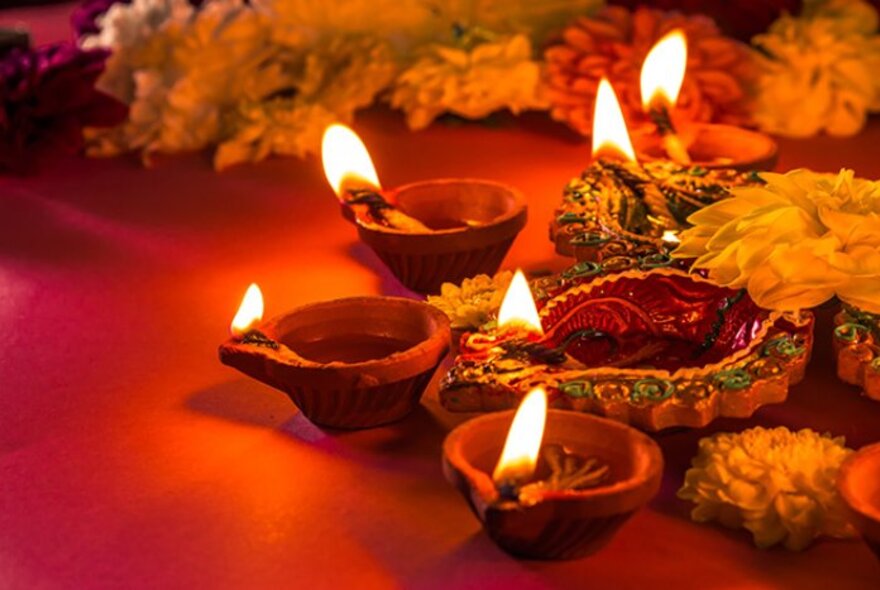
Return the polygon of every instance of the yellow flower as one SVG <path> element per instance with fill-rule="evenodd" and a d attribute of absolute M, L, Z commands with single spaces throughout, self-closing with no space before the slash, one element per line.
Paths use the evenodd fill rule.
<path fill-rule="evenodd" d="M 684 484 L 678 492 L 679 497 L 696 503 L 690 515 L 697 522 L 717 521 L 731 528 L 743 527 L 750 531 L 757 547 L 765 548 L 781 543 L 790 550 L 803 550 L 820 534 L 844 539 L 856 533 L 848 523 L 835 484 L 840 465 L 852 451 L 844 446 L 844 437 L 832 438 L 807 429 L 793 432 L 784 427 L 769 429 L 757 427 L 738 433 L 721 433 L 699 441 L 699 451 L 686 475 Z"/>
<path fill-rule="evenodd" d="M 733 188 L 731 198 L 717 202 L 693 214 L 688 220 L 693 226 L 680 234 L 681 244 L 672 255 L 681 258 L 695 258 L 694 268 L 708 270 L 711 278 L 721 284 L 735 288 L 747 288 L 751 297 L 764 308 L 794 310 L 812 307 L 836 296 L 866 311 L 880 311 L 880 239 L 880 184 L 855 177 L 851 169 L 835 174 L 820 174 L 805 170 L 795 170 L 785 174 L 761 173 L 764 185 Z"/>
<path fill-rule="evenodd" d="M 428 302 L 447 314 L 454 329 L 477 329 L 493 319 L 497 314 L 506 291 L 512 279 L 513 273 L 509 271 L 503 271 L 498 273 L 493 277 L 483 274 L 464 280 L 460 286 L 449 283 L 442 284 L 440 296 L 428 296 Z"/>
<path fill-rule="evenodd" d="M 825 131 L 832 135 L 846 136 L 856 134 L 864 125 L 868 113 L 880 111 L 880 79 L 874 73 L 880 69 L 880 38 L 877 34 L 878 18 L 874 8 L 861 0 L 842 0 L 809 4 L 800 18 L 784 15 L 766 33 L 755 38 L 754 42 L 762 51 L 765 57 L 759 58 L 763 68 L 755 115 L 756 122 L 766 131 L 786 136 L 805 137 Z"/>
<path fill-rule="evenodd" d="M 405 111 L 409 127 L 414 130 L 425 128 L 440 114 L 448 112 L 470 119 L 479 119 L 505 107 L 516 113 L 528 109 L 544 108 L 544 102 L 539 96 L 540 64 L 532 59 L 531 41 L 525 35 L 519 34 L 478 43 L 470 49 L 444 45 L 431 45 L 424 56 L 403 72 L 396 81 L 391 98 L 392 105 Z"/>

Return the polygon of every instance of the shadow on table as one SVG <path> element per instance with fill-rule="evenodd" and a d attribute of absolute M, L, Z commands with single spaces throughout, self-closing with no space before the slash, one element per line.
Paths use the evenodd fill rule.
<path fill-rule="evenodd" d="M 237 423 L 268 428 L 275 428 L 283 425 L 296 410 L 290 401 L 282 392 L 276 391 L 255 381 L 247 379 L 236 379 L 236 380 L 220 383 L 194 393 L 186 399 L 185 405 L 188 409 L 197 413 Z"/>

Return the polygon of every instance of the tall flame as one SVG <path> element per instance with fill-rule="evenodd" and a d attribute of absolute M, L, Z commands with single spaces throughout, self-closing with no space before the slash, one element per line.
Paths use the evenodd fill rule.
<path fill-rule="evenodd" d="M 522 271 L 518 269 L 514 275 L 500 307 L 497 322 L 499 327 L 516 325 L 538 333 L 543 333 L 540 317 L 537 310 L 535 302 L 527 281 Z"/>
<path fill-rule="evenodd" d="M 668 33 L 655 44 L 646 57 L 641 70 L 640 81 L 640 86 L 643 108 L 647 111 L 653 107 L 660 106 L 670 108 L 675 106 L 684 80 L 687 62 L 687 42 L 684 32 L 680 29 L 674 29 Z"/>
<path fill-rule="evenodd" d="M 636 161 L 635 153 L 631 142 L 620 106 L 613 88 L 606 78 L 601 78 L 596 97 L 593 123 L 592 142 L 592 154 L 594 158 L 611 156 L 625 159 L 631 161 Z"/>
<path fill-rule="evenodd" d="M 522 483 L 531 478 L 534 473 L 544 433 L 547 413 L 547 398 L 545 390 L 539 387 L 530 391 L 522 401 L 515 415 L 507 436 L 501 456 L 493 473 L 493 479 L 497 484 L 512 483 Z"/>
<path fill-rule="evenodd" d="M 256 283 L 252 283 L 248 288 L 237 311 L 231 324 L 230 330 L 233 335 L 237 337 L 242 336 L 257 325 L 262 319 L 264 311 L 264 303 L 262 294 L 260 289 Z"/>
<path fill-rule="evenodd" d="M 376 171 L 365 145 L 357 134 L 347 126 L 339 124 L 332 124 L 325 130 L 322 141 L 322 156 L 323 166 L 326 178 L 336 194 L 341 197 L 343 190 L 353 188 L 366 188 L 377 189 L 381 187 Z"/>

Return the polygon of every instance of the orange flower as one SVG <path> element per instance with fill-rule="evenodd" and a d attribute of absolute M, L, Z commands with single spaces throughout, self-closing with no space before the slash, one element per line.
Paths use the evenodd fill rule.
<path fill-rule="evenodd" d="M 722 35 L 712 20 L 702 16 L 689 16 L 641 7 L 632 12 L 619 6 L 609 6 L 593 17 L 580 17 L 563 31 L 561 43 L 549 47 L 545 52 L 546 66 L 545 80 L 553 118 L 566 123 L 584 135 L 590 134 L 596 92 L 599 80 L 605 75 L 612 82 L 622 103 L 624 114 L 630 126 L 646 127 L 651 123 L 642 112 L 639 84 L 640 70 L 645 57 L 655 43 L 665 34 L 675 28 L 683 29 L 688 39 L 689 56 L 686 76 L 677 107 L 677 113 L 686 120 L 744 125 L 751 123 L 749 107 L 758 70 L 751 52 L 747 46 Z"/>

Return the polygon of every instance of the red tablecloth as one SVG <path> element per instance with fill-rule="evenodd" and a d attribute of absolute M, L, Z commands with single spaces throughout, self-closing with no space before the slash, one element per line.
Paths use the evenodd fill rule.
<path fill-rule="evenodd" d="M 134 156 L 104 161 L 69 157 L 48 163 L 41 174 L 27 178 L 0 177 L 0 588 L 15 588 L 499 587 L 524 588 L 880 588 L 880 564 L 860 541 L 820 541 L 804 553 L 755 549 L 746 533 L 691 523 L 688 504 L 674 497 L 700 437 L 719 430 L 738 430 L 753 425 L 808 427 L 845 436 L 854 448 L 880 439 L 880 405 L 835 380 L 830 362 L 828 311 L 821 315 L 814 358 L 805 382 L 793 389 L 786 404 L 764 408 L 748 421 L 722 420 L 703 430 L 658 435 L 668 463 L 662 493 L 627 524 L 605 550 L 592 558 L 566 563 L 517 562 L 495 547 L 440 471 L 440 443 L 449 429 L 467 418 L 440 409 L 433 384 L 416 414 L 396 426 L 357 433 L 326 433 L 308 423 L 283 394 L 243 378 L 217 361 L 216 350 L 248 282 L 262 285 L 270 315 L 306 302 L 363 293 L 401 293 L 400 288 L 342 219 L 317 161 L 277 160 L 216 174 L 204 154 L 161 159 L 153 170 L 144 169 Z M 399 116 L 376 110 L 361 117 L 356 125 L 371 148 L 385 186 L 440 176 L 486 177 L 514 184 L 528 194 L 531 219 L 505 264 L 533 269 L 561 266 L 547 239 L 547 222 L 564 183 L 585 165 L 589 149 L 538 116 L 496 129 L 473 125 L 408 133 Z M 803 166 L 832 171 L 847 165 L 865 176 L 879 177 L 880 120 L 857 138 L 781 142 L 781 169 Z M 67 7 L 0 13 L 0 25 L 22 19 L 33 25 L 41 42 L 65 35 Z"/>

